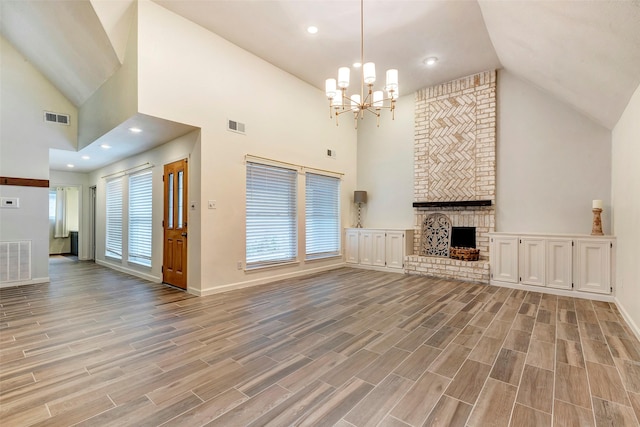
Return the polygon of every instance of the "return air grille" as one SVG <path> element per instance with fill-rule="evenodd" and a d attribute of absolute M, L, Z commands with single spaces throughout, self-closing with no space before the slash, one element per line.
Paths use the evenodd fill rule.
<path fill-rule="evenodd" d="M 8 242 L 0 242 L 0 284 L 5 283 L 31 280 L 31 241 L 24 241 Z"/>
<path fill-rule="evenodd" d="M 44 111 L 44 118 L 45 122 L 48 122 L 61 124 L 69 126 L 70 122 L 70 115 L 65 114 L 61 114 L 52 112 Z"/>
<path fill-rule="evenodd" d="M 245 134 L 245 124 L 243 123 L 232 120 L 228 120 L 227 123 L 227 129 L 230 131 L 238 133 Z"/>

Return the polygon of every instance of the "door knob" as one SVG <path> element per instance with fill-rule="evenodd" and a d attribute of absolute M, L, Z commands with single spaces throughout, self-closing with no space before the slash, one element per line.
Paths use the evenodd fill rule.
<path fill-rule="evenodd" d="M 181 233 L 182 238 L 183 237 L 187 237 L 187 233 L 186 232 L 182 232 L 184 233 Z"/>

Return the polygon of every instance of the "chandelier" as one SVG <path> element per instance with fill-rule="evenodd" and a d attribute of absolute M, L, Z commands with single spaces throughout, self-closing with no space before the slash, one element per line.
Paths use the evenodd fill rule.
<path fill-rule="evenodd" d="M 358 118 L 363 119 L 366 110 L 376 116 L 376 121 L 378 128 L 381 109 L 389 109 L 394 120 L 395 116 L 395 103 L 398 96 L 398 69 L 390 69 L 386 71 L 386 84 L 383 89 L 387 94 L 386 98 L 383 90 L 373 90 L 373 86 L 376 80 L 375 64 L 371 62 L 364 63 L 364 33 L 363 0 L 360 5 L 361 43 L 360 48 L 361 80 L 360 93 L 348 96 L 346 92 L 349 85 L 350 67 L 339 67 L 338 72 L 338 79 L 328 78 L 325 83 L 325 91 L 329 101 L 330 119 L 335 114 L 337 127 L 340 114 L 351 112 L 354 116 L 355 127 L 357 128 Z"/>

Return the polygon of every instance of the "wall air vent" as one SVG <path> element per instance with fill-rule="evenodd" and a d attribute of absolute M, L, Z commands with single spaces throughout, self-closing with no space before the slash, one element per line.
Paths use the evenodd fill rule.
<path fill-rule="evenodd" d="M 11 282 L 24 281 L 31 280 L 31 241 L 2 241 L 0 244 L 0 285 Z"/>
<path fill-rule="evenodd" d="M 44 118 L 45 122 L 58 123 L 58 124 L 69 125 L 70 123 L 70 115 L 51 112 L 45 111 L 44 114 Z"/>
<path fill-rule="evenodd" d="M 245 124 L 243 123 L 232 120 L 228 119 L 230 120 L 227 120 L 227 130 L 238 133 L 245 134 Z"/>

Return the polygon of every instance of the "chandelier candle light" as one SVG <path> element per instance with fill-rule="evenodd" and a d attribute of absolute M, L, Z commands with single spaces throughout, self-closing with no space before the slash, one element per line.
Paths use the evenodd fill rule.
<path fill-rule="evenodd" d="M 389 109 L 394 120 L 395 101 L 398 97 L 398 69 L 390 69 L 386 71 L 386 84 L 384 88 L 387 93 L 386 99 L 382 90 L 373 91 L 373 85 L 376 80 L 375 64 L 371 62 L 364 63 L 364 33 L 363 0 L 361 0 L 361 59 L 361 81 L 360 94 L 347 96 L 346 91 L 349 86 L 350 67 L 339 67 L 338 72 L 338 79 L 327 79 L 325 85 L 325 91 L 330 104 L 330 117 L 336 116 L 336 125 L 338 125 L 338 116 L 347 112 L 353 112 L 355 121 L 355 127 L 357 128 L 358 117 L 364 119 L 364 110 L 376 115 L 377 126 L 379 126 L 379 120 L 381 109 Z"/>

